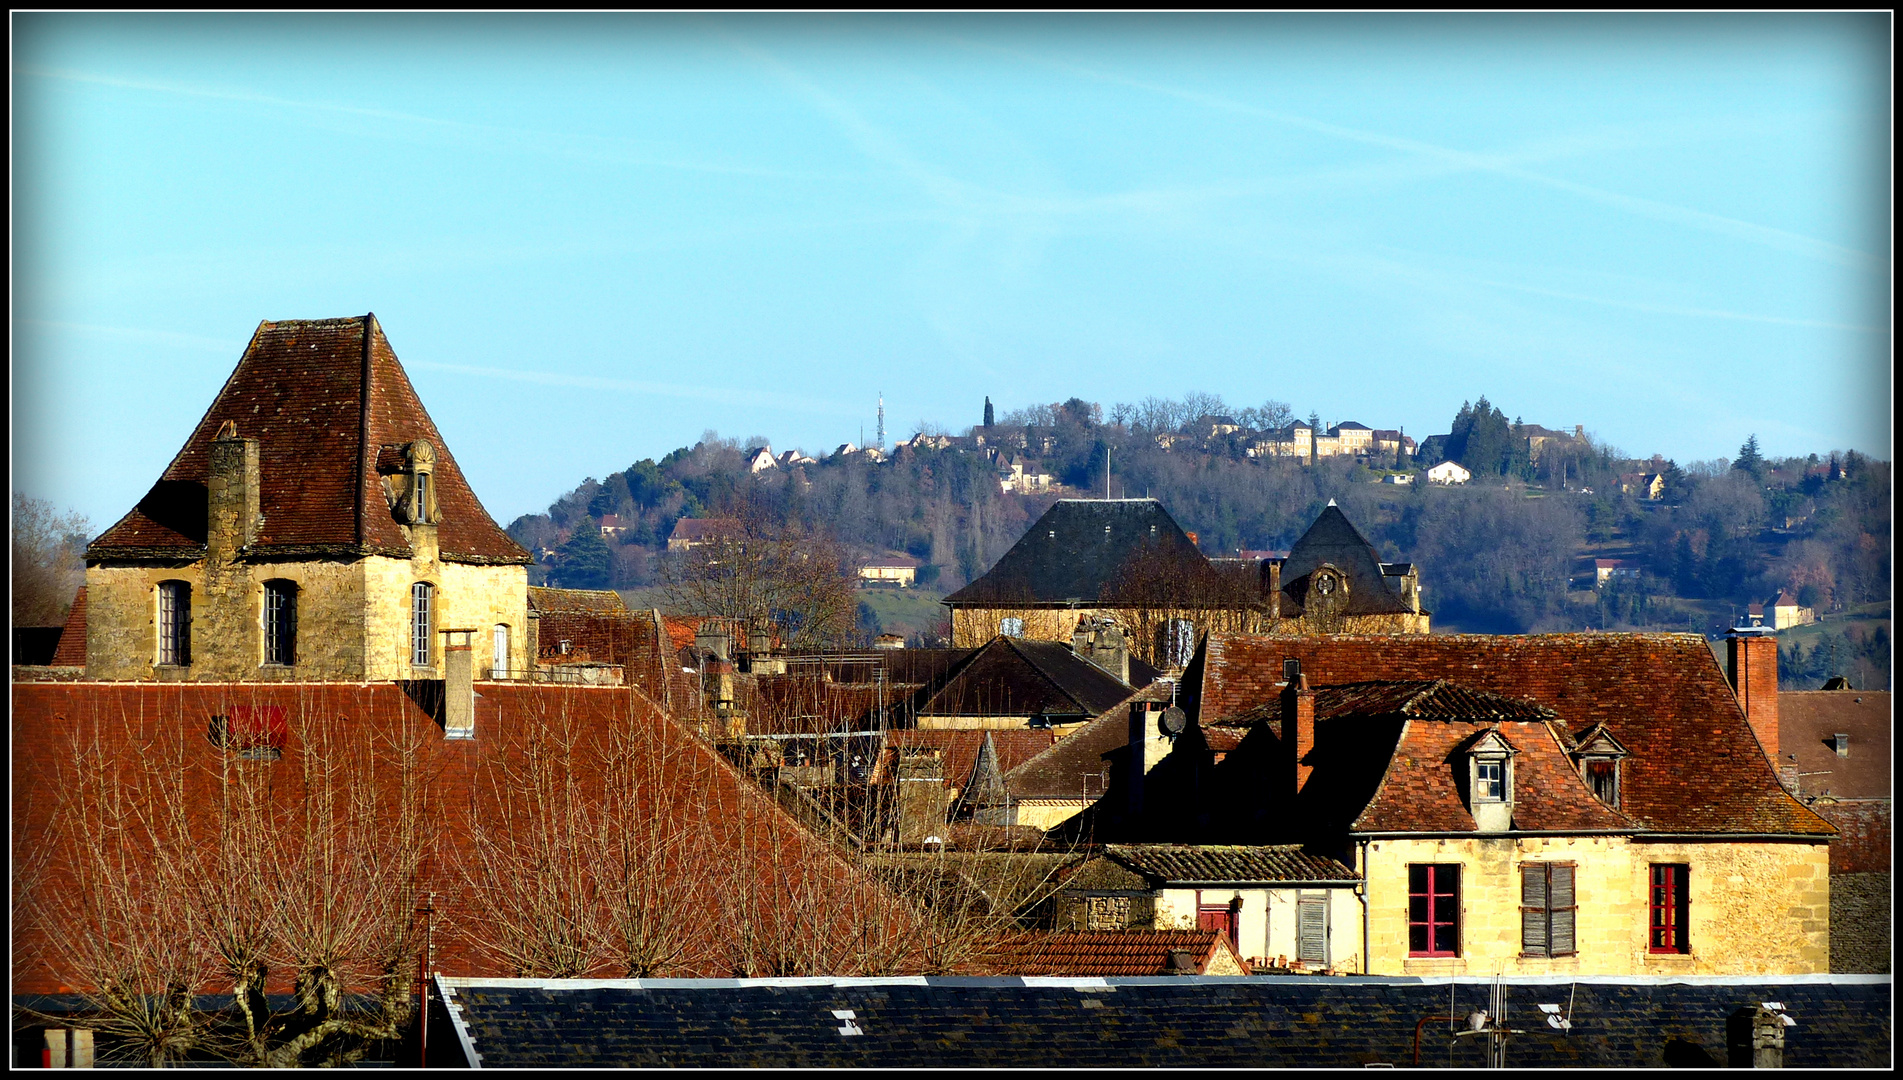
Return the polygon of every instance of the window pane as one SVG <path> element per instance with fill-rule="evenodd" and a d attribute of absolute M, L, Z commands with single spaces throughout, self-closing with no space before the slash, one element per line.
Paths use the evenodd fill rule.
<path fill-rule="evenodd" d="M 1414 925 L 1409 927 L 1409 952 L 1414 953 L 1424 953 L 1428 951 L 1428 942 L 1429 938 L 1428 927 L 1424 925 Z"/>
<path fill-rule="evenodd" d="M 1429 866 L 1420 864 L 1409 865 L 1409 888 L 1411 893 L 1425 893 L 1428 887 L 1429 873 Z"/>
<path fill-rule="evenodd" d="M 1457 951 L 1457 927 L 1451 923 L 1437 924 L 1434 928 L 1434 952 L 1452 954 Z"/>
<path fill-rule="evenodd" d="M 1428 918 L 1428 898 L 1424 895 L 1412 895 L 1409 902 L 1409 922 L 1426 922 Z"/>

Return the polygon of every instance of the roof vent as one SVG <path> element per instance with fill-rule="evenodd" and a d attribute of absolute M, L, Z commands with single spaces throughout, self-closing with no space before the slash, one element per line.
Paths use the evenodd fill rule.
<path fill-rule="evenodd" d="M 1174 975 L 1192 975 L 1197 974 L 1197 968 L 1194 951 L 1187 949 L 1170 949 L 1164 972 Z"/>

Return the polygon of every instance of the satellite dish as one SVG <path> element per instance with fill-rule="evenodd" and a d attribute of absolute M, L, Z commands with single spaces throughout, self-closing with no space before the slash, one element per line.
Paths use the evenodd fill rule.
<path fill-rule="evenodd" d="M 1161 714 L 1160 727 L 1163 733 L 1172 736 L 1181 735 L 1186 728 L 1187 724 L 1186 714 L 1179 706 L 1171 705 Z"/>

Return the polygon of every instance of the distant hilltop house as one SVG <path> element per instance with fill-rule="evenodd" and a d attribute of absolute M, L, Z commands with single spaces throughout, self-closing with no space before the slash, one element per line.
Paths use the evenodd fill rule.
<path fill-rule="evenodd" d="M 598 524 L 601 534 L 605 539 L 612 539 L 627 531 L 627 524 L 617 514 L 606 514 L 601 517 Z"/>
<path fill-rule="evenodd" d="M 732 519 L 722 518 L 682 518 L 677 521 L 667 541 L 667 551 L 672 552 L 681 552 L 705 545 L 738 528 L 738 523 Z"/>
<path fill-rule="evenodd" d="M 756 448 L 749 452 L 747 459 L 747 466 L 749 473 L 755 474 L 777 468 L 778 464 L 770 445 Z"/>
<path fill-rule="evenodd" d="M 1771 618 L 1774 629 L 1781 630 L 1816 622 L 1817 618 L 1813 608 L 1800 605 L 1792 592 L 1788 589 L 1780 591 L 1778 595 L 1763 605 L 1764 610 Z"/>
<path fill-rule="evenodd" d="M 783 468 L 791 468 L 798 465 L 806 465 L 817 464 L 817 459 L 804 454 L 797 450 L 787 450 L 780 454 L 777 459 L 779 465 Z"/>
<path fill-rule="evenodd" d="M 1662 499 L 1664 490 L 1664 480 L 1661 472 L 1633 473 L 1621 474 L 1619 478 L 1620 489 L 1623 493 L 1636 494 L 1647 500 L 1654 501 Z"/>
<path fill-rule="evenodd" d="M 1054 504 L 988 572 L 948 597 L 954 647 L 974 647 L 996 635 L 1052 641 L 1068 641 L 1081 622 L 1107 622 L 1129 641 L 1131 653 L 1161 669 L 1181 669 L 1201 635 L 1215 629 L 1281 633 L 1426 633 L 1430 616 L 1420 608 L 1418 572 L 1410 564 L 1386 564 L 1332 502 L 1282 560 L 1210 560 L 1155 499 L 1063 499 Z"/>
<path fill-rule="evenodd" d="M 1583 425 L 1576 425 L 1572 432 L 1562 432 L 1535 424 L 1521 426 L 1521 432 L 1527 441 L 1530 461 L 1537 463 L 1546 445 L 1558 442 L 1571 442 L 1585 439 Z"/>
<path fill-rule="evenodd" d="M 1471 472 L 1454 461 L 1443 461 L 1426 470 L 1427 477 L 1431 483 L 1446 485 L 1465 484 L 1472 478 Z"/>
<path fill-rule="evenodd" d="M 1641 572 L 1639 564 L 1627 560 L 1604 558 L 1594 559 L 1595 587 L 1604 585 L 1609 581 L 1616 578 L 1631 579 L 1639 577 Z"/>
<path fill-rule="evenodd" d="M 921 564 L 920 560 L 901 554 L 888 553 L 868 560 L 859 567 L 858 576 L 863 583 L 874 584 L 889 584 L 904 588 L 915 585 L 917 569 Z"/>
<path fill-rule="evenodd" d="M 1055 478 L 1033 466 L 1027 468 L 1025 461 L 1019 455 L 1012 455 L 1000 466 L 999 481 L 1002 493 L 1030 493 L 1048 491 Z"/>
<path fill-rule="evenodd" d="M 1392 457 L 1404 446 L 1410 455 L 1416 452 L 1416 441 L 1397 430 L 1374 429 L 1354 421 L 1343 422 L 1318 434 L 1311 425 L 1299 421 L 1287 427 L 1269 432 L 1251 442 L 1245 451 L 1250 457 L 1293 457 L 1302 459 L 1338 456 L 1365 457 L 1379 455 Z"/>

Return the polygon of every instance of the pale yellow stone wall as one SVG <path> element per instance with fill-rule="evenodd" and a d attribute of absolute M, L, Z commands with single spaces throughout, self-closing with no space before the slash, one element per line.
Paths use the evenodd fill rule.
<path fill-rule="evenodd" d="M 1299 955 L 1297 903 L 1300 896 L 1308 892 L 1326 894 L 1329 904 L 1327 963 L 1342 971 L 1360 972 L 1360 906 L 1351 888 L 1300 890 L 1293 888 L 1200 889 L 1200 903 L 1220 906 L 1239 896 L 1243 899 L 1238 914 L 1238 951 L 1243 959 L 1273 960 L 1282 957 L 1292 961 Z M 1153 929 L 1197 929 L 1198 890 L 1169 888 L 1157 891 Z"/>
<path fill-rule="evenodd" d="M 1828 848 L 1823 843 L 1640 843 L 1619 836 L 1373 840 L 1365 848 L 1371 966 L 1376 974 L 1443 975 L 1499 973 L 1529 975 L 1722 974 L 1802 974 L 1828 971 Z M 1520 866 L 1540 860 L 1575 864 L 1577 954 L 1571 957 L 1521 957 Z M 1451 958 L 1408 957 L 1408 866 L 1419 862 L 1461 865 L 1460 956 Z M 1691 953 L 1687 956 L 1653 955 L 1647 950 L 1649 869 L 1652 863 L 1683 863 L 1690 866 Z"/>
<path fill-rule="evenodd" d="M 1080 620 L 1111 619 L 1124 633 L 1132 654 L 1159 668 L 1163 666 L 1154 651 L 1157 631 L 1168 619 L 1187 619 L 1194 625 L 1196 638 L 1210 631 L 1297 636 L 1310 636 L 1319 632 L 1302 618 L 1270 619 L 1266 613 L 1224 609 L 1044 608 L 957 608 L 952 611 L 952 648 L 977 648 L 999 634 L 1003 618 L 1023 619 L 1022 638 L 1069 643 Z M 1426 612 L 1343 617 L 1342 634 L 1429 634 L 1431 618 Z"/>
<path fill-rule="evenodd" d="M 1085 805 L 1081 797 L 1073 800 L 1041 799 L 1029 799 L 1013 800 L 1014 821 L 1016 825 L 1032 827 L 1047 831 L 1075 817 L 1084 810 Z"/>
<path fill-rule="evenodd" d="M 439 665 L 432 673 L 409 665 L 410 584 L 421 579 L 437 585 L 437 627 L 475 627 L 474 649 L 477 675 L 485 678 L 494 662 L 493 627 L 500 622 L 510 627 L 508 668 L 527 669 L 527 574 L 523 566 L 480 566 L 374 557 L 348 562 L 321 560 L 232 566 L 217 596 L 206 592 L 202 563 L 178 568 L 95 566 L 87 569 L 87 678 L 110 681 L 148 681 L 158 678 L 223 681 L 376 681 L 441 676 Z M 159 582 L 178 579 L 192 584 L 192 662 L 188 669 L 156 670 Z M 263 665 L 263 583 L 284 578 L 298 584 L 296 663 L 290 666 Z M 440 665 L 441 636 L 434 644 Z"/>

